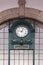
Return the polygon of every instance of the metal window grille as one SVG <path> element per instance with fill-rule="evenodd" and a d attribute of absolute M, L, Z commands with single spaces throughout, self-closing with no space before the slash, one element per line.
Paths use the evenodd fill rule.
<path fill-rule="evenodd" d="M 33 52 L 29 50 L 11 50 L 10 53 L 10 65 L 32 65 L 33 64 L 32 60 L 33 62 L 33 54 L 32 56 Z M 36 26 L 35 27 L 35 65 L 42 65 L 43 63 L 43 29 Z M 0 30 L 0 65 L 6 65 L 7 64 L 8 65 L 8 27 L 6 27 Z"/>

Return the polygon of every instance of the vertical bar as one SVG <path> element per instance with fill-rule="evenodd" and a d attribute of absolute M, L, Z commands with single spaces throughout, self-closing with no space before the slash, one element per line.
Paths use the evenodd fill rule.
<path fill-rule="evenodd" d="M 33 50 L 33 65 L 35 65 L 35 50 Z"/>
<path fill-rule="evenodd" d="M 35 31 L 34 33 L 34 44 L 33 55 L 33 65 L 35 65 Z M 34 23 L 34 30 L 35 28 L 35 21 Z"/>
<path fill-rule="evenodd" d="M 18 49 L 18 65 L 20 65 L 19 60 L 20 62 L 20 58 L 19 54 L 20 56 L 20 51 Z"/>
<path fill-rule="evenodd" d="M 10 65 L 10 48 L 8 51 L 8 65 Z"/>
<path fill-rule="evenodd" d="M 14 51 L 14 65 L 15 65 L 15 49 Z"/>
<path fill-rule="evenodd" d="M 28 52 L 28 65 L 29 65 L 29 50 Z"/>
<path fill-rule="evenodd" d="M 8 42 L 8 65 L 10 65 L 10 44 Z M 8 24 L 10 30 L 10 21 Z M 10 40 L 9 41 L 10 43 Z"/>
<path fill-rule="evenodd" d="M 24 53 L 25 51 L 23 49 L 23 65 L 24 65 Z"/>

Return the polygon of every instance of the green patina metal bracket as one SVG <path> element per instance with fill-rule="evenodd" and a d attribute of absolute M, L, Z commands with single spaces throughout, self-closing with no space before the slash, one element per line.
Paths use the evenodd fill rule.
<path fill-rule="evenodd" d="M 8 65 L 10 65 L 10 50 L 17 50 L 15 49 L 22 50 L 33 50 L 33 65 L 34 65 L 35 52 L 34 50 L 35 48 L 35 41 L 34 43 L 35 37 L 35 28 L 34 24 L 29 22 L 24 19 L 20 19 L 18 20 L 11 25 L 9 22 L 9 56 Z M 29 31 L 28 35 L 24 37 L 21 38 L 16 35 L 15 31 L 17 26 L 20 26 L 18 25 L 23 25 L 27 27 Z"/>

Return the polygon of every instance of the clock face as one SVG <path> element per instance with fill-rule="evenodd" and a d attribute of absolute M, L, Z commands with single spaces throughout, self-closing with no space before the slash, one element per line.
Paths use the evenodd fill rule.
<path fill-rule="evenodd" d="M 24 37 L 28 35 L 28 28 L 25 26 L 18 26 L 16 29 L 16 35 L 19 37 Z"/>

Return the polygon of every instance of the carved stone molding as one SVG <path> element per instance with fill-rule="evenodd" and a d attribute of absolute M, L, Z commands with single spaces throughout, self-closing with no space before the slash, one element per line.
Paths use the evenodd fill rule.
<path fill-rule="evenodd" d="M 25 6 L 26 2 L 25 0 L 19 0 L 18 2 L 20 6 L 24 6 L 23 5 Z"/>
<path fill-rule="evenodd" d="M 0 12 L 0 29 L 4 27 L 5 25 L 6 27 L 6 21 L 12 19 L 22 18 L 29 19 L 33 19 L 38 20 L 33 22 L 38 22 L 36 24 L 41 27 L 43 28 L 43 11 L 38 10 L 36 9 L 30 8 L 26 8 L 25 5 L 25 0 L 19 0 L 19 3 L 20 7 L 16 8 L 7 9 L 7 10 Z M 23 7 L 22 5 L 23 3 Z"/>
<path fill-rule="evenodd" d="M 25 7 L 26 1 L 24 0 L 20 0 L 18 1 L 19 7 L 19 17 L 24 17 L 25 13 Z M 21 13 L 21 11 L 22 11 L 22 12 Z"/>

